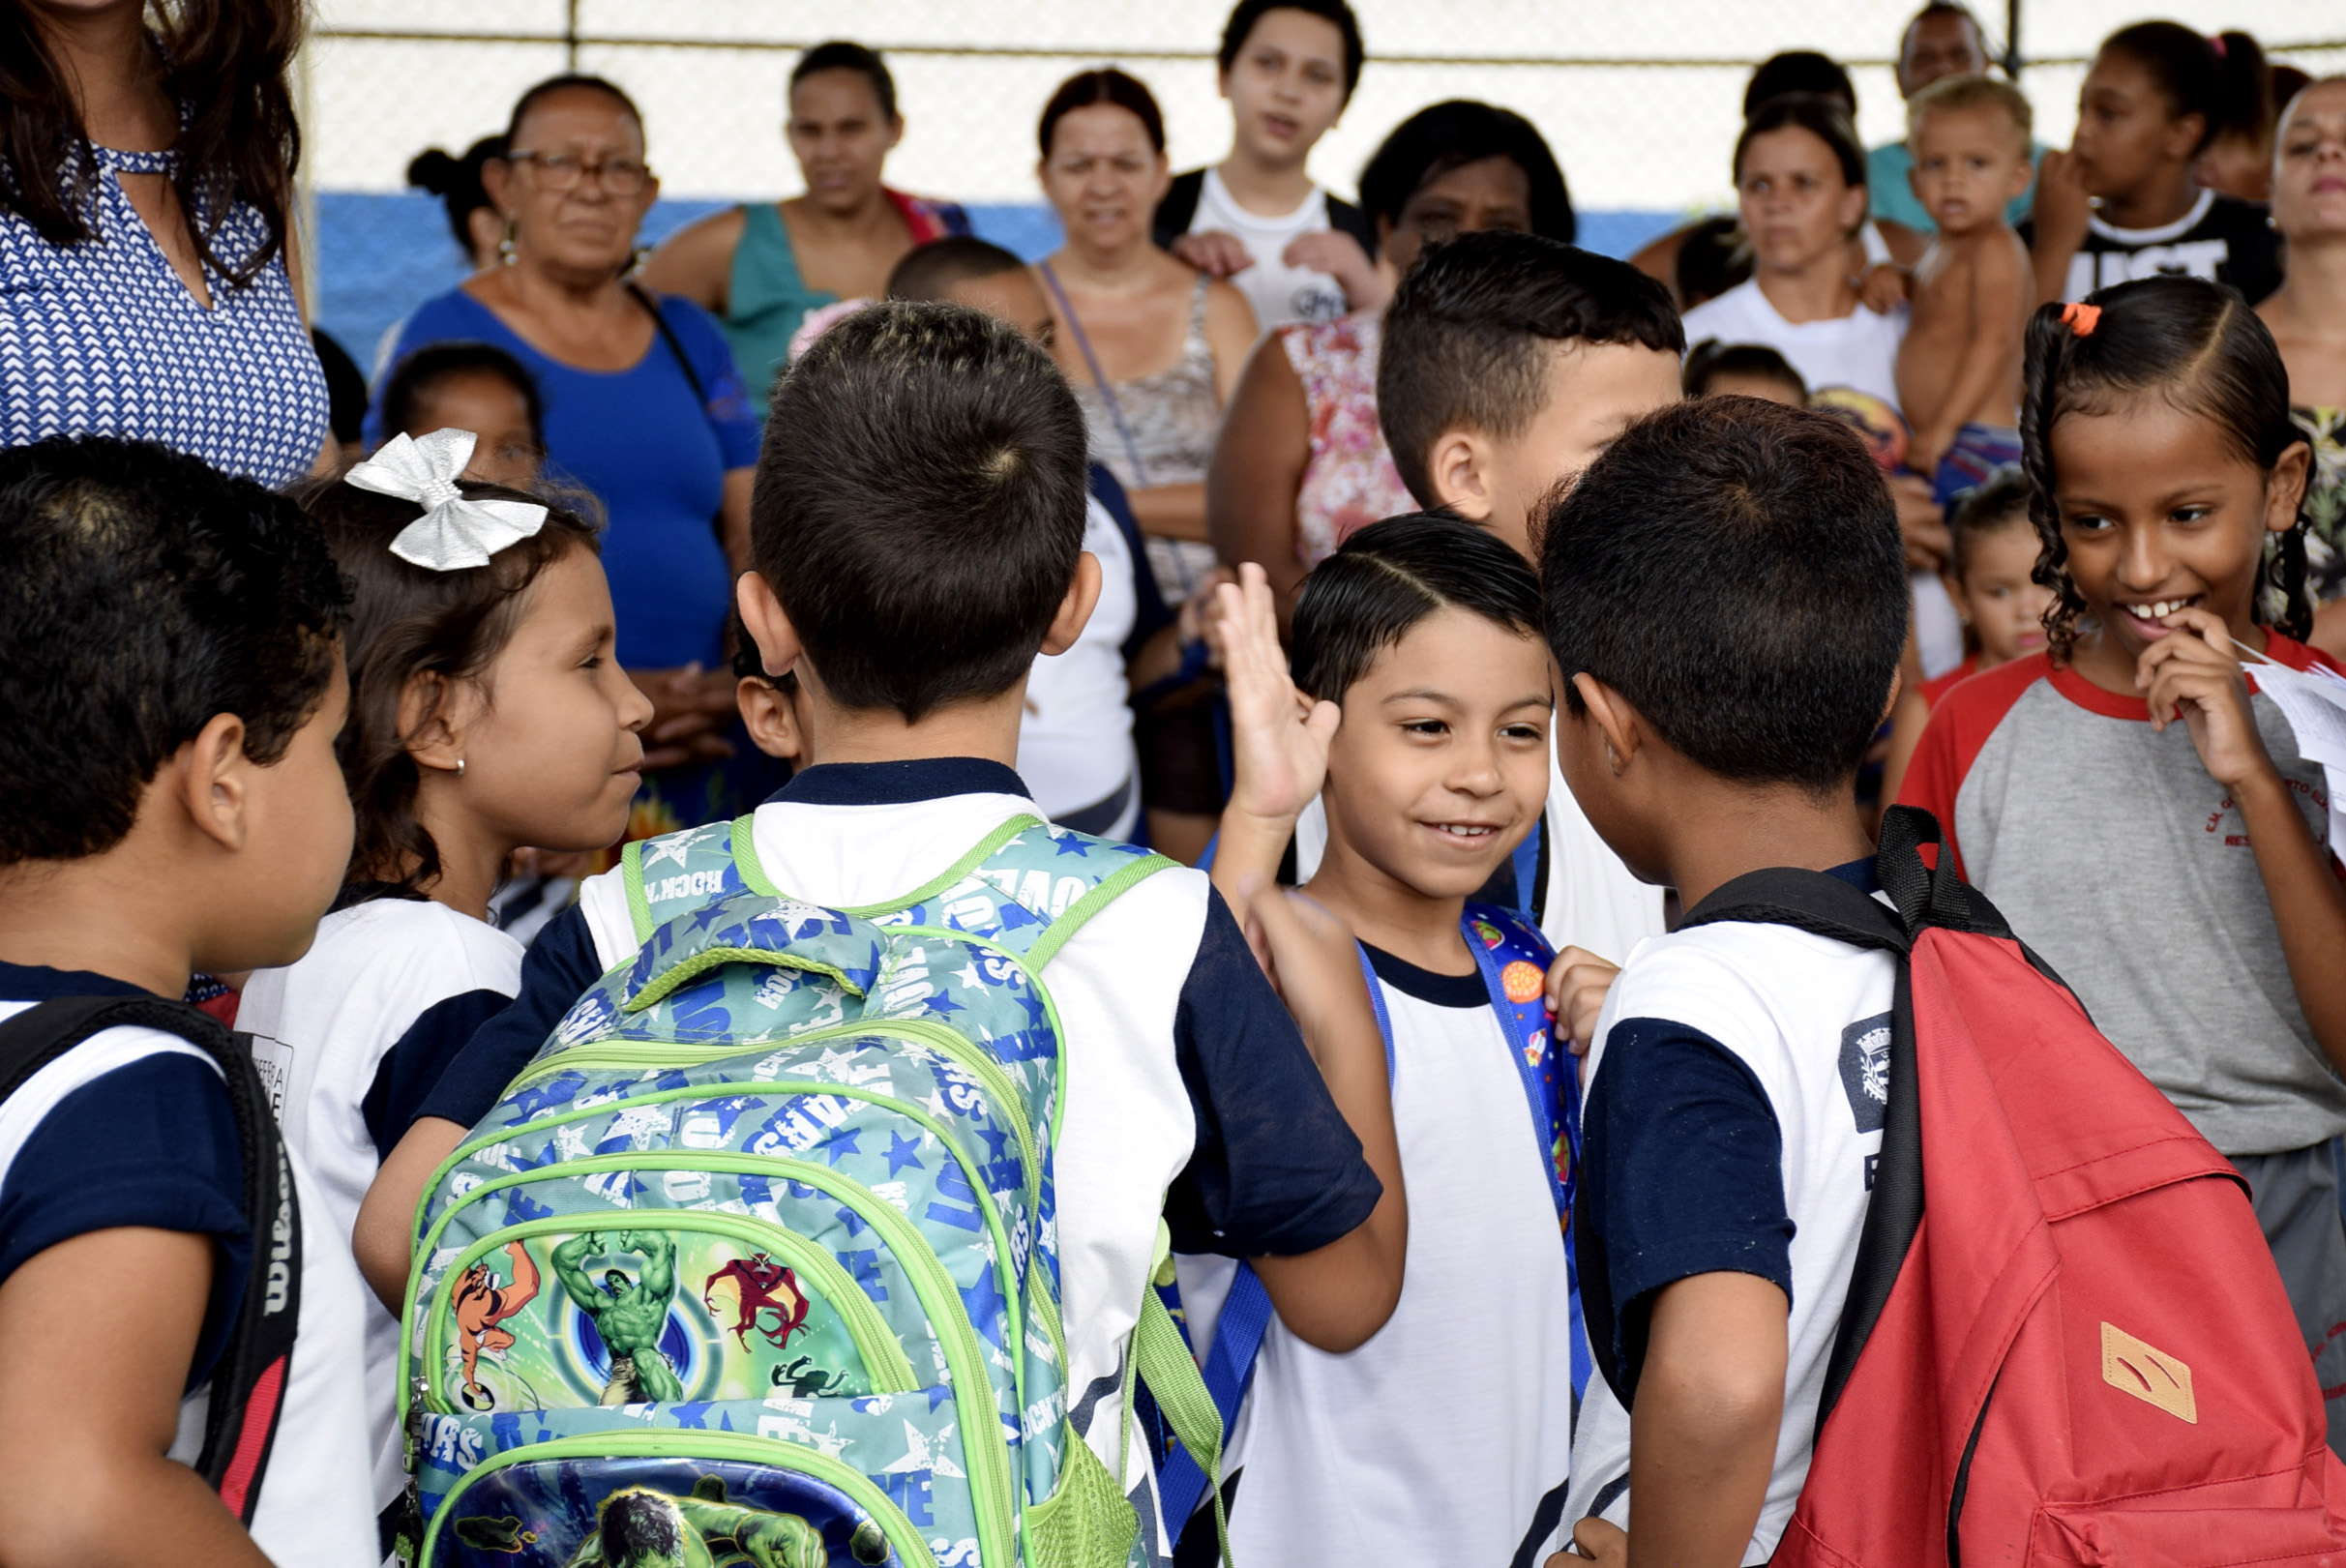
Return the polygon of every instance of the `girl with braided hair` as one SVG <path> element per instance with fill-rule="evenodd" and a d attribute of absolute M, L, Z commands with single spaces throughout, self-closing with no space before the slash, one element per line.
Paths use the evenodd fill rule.
<path fill-rule="evenodd" d="M 2057 596 L 2045 618 L 2048 647 L 1959 684 L 1933 712 L 1899 796 L 1937 814 L 1960 868 L 2074 990 L 2102 1029 L 2245 1176 L 2327 1395 L 2332 1447 L 2346 1435 L 2346 1252 L 2331 1143 L 2346 1127 L 2346 910 L 2322 768 L 2303 755 L 2287 719 L 2256 684 L 2259 668 L 2337 666 L 2301 641 L 2309 622 L 2302 510 L 2311 453 L 2290 417 L 2287 375 L 2271 333 L 2236 291 L 2199 279 L 2160 276 L 2038 310 L 2028 330 L 2022 433 L 2039 554 L 2034 577 Z"/>

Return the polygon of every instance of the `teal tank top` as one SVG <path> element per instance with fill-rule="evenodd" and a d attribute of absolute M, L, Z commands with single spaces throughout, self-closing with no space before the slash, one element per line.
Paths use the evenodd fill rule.
<path fill-rule="evenodd" d="M 787 229 L 774 203 L 762 202 L 743 205 L 744 224 L 732 260 L 728 294 L 728 312 L 720 323 L 747 388 L 756 416 L 761 421 L 767 412 L 767 395 L 776 374 L 787 360 L 791 339 L 809 312 L 837 301 L 835 293 L 809 288 L 801 277 Z"/>

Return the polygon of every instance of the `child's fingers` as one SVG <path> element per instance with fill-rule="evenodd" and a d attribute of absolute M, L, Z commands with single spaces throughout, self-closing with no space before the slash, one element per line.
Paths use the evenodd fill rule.
<path fill-rule="evenodd" d="M 1573 1528 L 1573 1547 L 1581 1559 L 1593 1559 L 1602 1564 L 1626 1564 L 1628 1537 L 1622 1529 L 1600 1518 L 1590 1517 L 1582 1520 Z M 1548 1568 L 1569 1567 L 1574 1557 L 1559 1553 L 1551 1559 Z"/>

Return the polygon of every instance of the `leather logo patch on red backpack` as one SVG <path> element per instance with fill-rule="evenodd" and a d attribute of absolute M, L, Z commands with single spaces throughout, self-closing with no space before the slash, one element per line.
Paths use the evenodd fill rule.
<path fill-rule="evenodd" d="M 2190 1366 L 2104 1320 L 2100 1325 L 2103 1381 L 2188 1423 L 2198 1424 L 2197 1407 Z"/>

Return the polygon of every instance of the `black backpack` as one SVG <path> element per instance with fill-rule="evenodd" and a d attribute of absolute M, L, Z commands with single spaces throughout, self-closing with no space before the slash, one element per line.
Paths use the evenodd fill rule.
<path fill-rule="evenodd" d="M 303 1234 L 291 1169 L 269 1101 L 251 1055 L 249 1037 L 232 1033 L 211 1017 L 180 1002 L 155 997 L 76 997 L 41 1002 L 0 1023 L 0 1101 L 5 1101 L 44 1067 L 105 1029 L 121 1026 L 148 1027 L 179 1036 L 201 1050 L 220 1067 L 229 1091 L 243 1158 L 244 1210 L 253 1240 L 252 1258 L 232 1331 L 209 1380 L 211 1395 L 202 1448 L 193 1466 L 242 1523 L 252 1524 L 282 1409 L 298 1324 Z"/>

